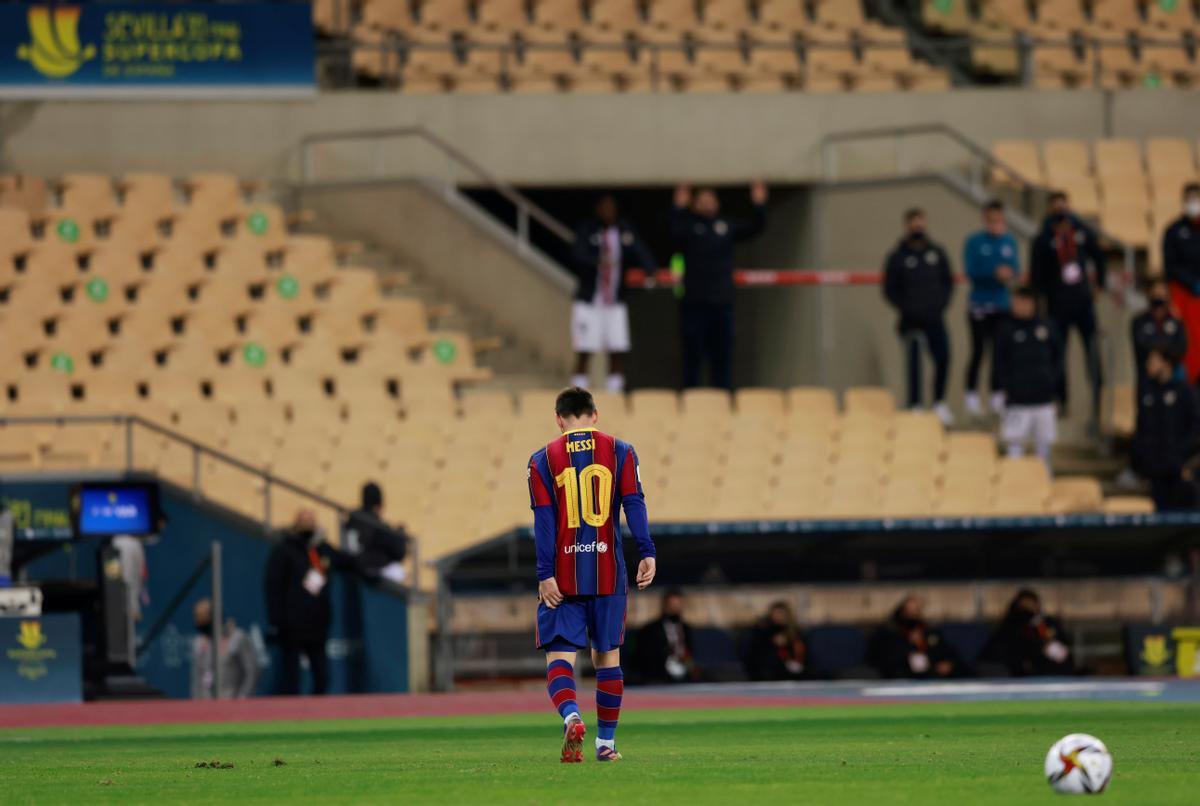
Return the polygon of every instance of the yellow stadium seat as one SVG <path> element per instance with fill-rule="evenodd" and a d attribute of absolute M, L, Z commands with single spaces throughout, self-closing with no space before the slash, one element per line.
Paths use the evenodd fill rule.
<path fill-rule="evenodd" d="M 1080 513 L 1093 513 L 1103 511 L 1103 495 L 1099 482 L 1093 477 L 1075 477 L 1073 478 L 1055 478 L 1052 483 L 1048 508 L 1051 513 L 1057 514 Z"/>
<path fill-rule="evenodd" d="M 1103 503 L 1103 512 L 1111 514 L 1152 514 L 1156 511 L 1152 499 L 1136 496 L 1114 496 L 1105 499 Z"/>

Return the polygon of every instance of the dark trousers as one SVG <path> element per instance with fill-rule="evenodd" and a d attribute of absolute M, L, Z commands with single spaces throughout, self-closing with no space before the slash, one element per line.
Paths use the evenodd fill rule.
<path fill-rule="evenodd" d="M 1188 496 L 1185 483 L 1180 474 L 1164 476 L 1149 477 L 1151 495 L 1157 512 L 1177 511 L 1189 508 Z"/>
<path fill-rule="evenodd" d="M 1000 384 L 998 370 L 994 354 L 996 336 L 1001 326 L 1008 318 L 1008 313 L 1003 311 L 968 312 L 971 350 L 966 375 L 966 392 L 977 392 L 980 371 L 985 352 L 989 352 L 989 387 L 992 392 L 999 391 Z"/>
<path fill-rule="evenodd" d="M 1058 398 L 1065 407 L 1068 400 L 1068 388 L 1066 370 L 1069 335 L 1072 329 L 1078 332 L 1084 347 L 1087 370 L 1092 387 L 1092 399 L 1093 417 L 1099 418 L 1101 390 L 1103 384 L 1102 369 L 1096 332 L 1097 328 L 1093 306 L 1088 305 L 1068 310 L 1050 311 L 1050 318 L 1056 329 L 1060 340 L 1063 358 L 1063 366 L 1060 375 Z"/>
<path fill-rule="evenodd" d="M 711 386 L 732 390 L 733 323 L 734 319 L 733 304 L 690 302 L 682 303 L 681 314 L 684 388 L 695 388 L 701 386 L 702 367 L 706 363 L 710 364 Z"/>
<path fill-rule="evenodd" d="M 324 640 L 289 640 L 280 641 L 281 661 L 279 673 L 279 693 L 285 695 L 298 695 L 300 691 L 301 654 L 307 657 L 313 681 L 313 695 L 324 695 L 328 689 L 328 659 L 326 653 Z"/>
<path fill-rule="evenodd" d="M 944 401 L 949 365 L 949 339 L 944 323 L 940 321 L 922 324 L 901 323 L 901 335 L 904 341 L 907 364 L 908 390 L 908 408 L 922 406 L 922 363 L 921 348 L 923 342 L 929 353 L 934 365 L 933 403 Z"/>

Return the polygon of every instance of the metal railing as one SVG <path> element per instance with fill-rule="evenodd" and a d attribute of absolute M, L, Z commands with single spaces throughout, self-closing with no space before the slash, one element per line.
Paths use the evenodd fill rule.
<path fill-rule="evenodd" d="M 1040 185 L 957 129 L 945 123 L 927 123 L 846 131 L 825 135 L 820 144 L 822 179 L 827 182 L 839 181 L 841 171 L 838 149 L 849 144 L 888 141 L 892 142 L 893 156 L 891 169 L 885 175 L 888 179 L 934 174 L 951 180 L 950 185 L 967 194 L 977 205 L 992 196 L 987 180 L 999 173 L 1021 192 L 1022 206 L 1019 216 L 1009 216 L 1014 228 L 1025 237 L 1032 237 L 1036 231 L 1035 221 L 1046 198 L 1055 189 Z M 1133 282 L 1136 266 L 1136 248 L 1097 225 L 1097 232 L 1123 254 L 1124 271 L 1122 291 Z M 922 164 L 911 144 L 912 138 L 935 138 L 960 149 L 957 153 L 938 147 L 936 162 Z M 962 169 L 964 155 L 966 174 L 961 177 L 955 169 Z"/>
<path fill-rule="evenodd" d="M 113 414 L 107 415 L 0 416 L 0 428 L 29 426 L 114 425 L 123 428 L 124 470 L 129 474 L 138 470 L 135 458 L 135 432 L 140 429 L 186 447 L 191 451 L 191 480 L 186 487 L 195 497 L 208 499 L 220 504 L 220 499 L 206 496 L 203 484 L 202 460 L 207 457 L 243 472 L 262 483 L 262 507 L 260 525 L 267 531 L 272 531 L 272 492 L 277 489 L 289 491 L 311 503 L 334 512 L 340 524 L 349 513 L 348 508 L 331 499 L 238 458 L 138 415 Z M 412 559 L 412 587 L 416 588 L 419 581 L 420 565 L 417 540 L 409 538 L 409 555 Z"/>
<path fill-rule="evenodd" d="M 367 142 L 373 145 L 374 181 L 390 179 L 386 158 L 386 146 L 402 141 L 416 141 L 434 148 L 449 164 L 447 192 L 455 192 L 460 182 L 459 168 L 512 205 L 516 213 L 516 236 L 519 250 L 530 249 L 530 223 L 538 224 L 564 243 L 571 243 L 574 239 L 574 231 L 508 183 L 500 179 L 461 150 L 421 125 L 404 127 L 327 132 L 306 135 L 300 139 L 301 179 L 306 184 L 346 181 L 345 177 L 326 177 L 319 175 L 316 151 L 322 146 Z M 408 171 L 405 175 L 416 176 L 418 171 Z"/>

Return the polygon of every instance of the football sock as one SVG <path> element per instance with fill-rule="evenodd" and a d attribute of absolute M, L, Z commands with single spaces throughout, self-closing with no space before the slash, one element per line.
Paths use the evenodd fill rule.
<path fill-rule="evenodd" d="M 623 690 L 623 670 L 619 666 L 596 669 L 596 695 L 598 742 L 611 743 L 614 739 L 618 722 Z"/>
<path fill-rule="evenodd" d="M 588 388 L 589 384 L 589 378 L 587 374 L 578 373 L 571 376 L 571 385 L 575 387 L 584 388 Z"/>
<path fill-rule="evenodd" d="M 572 715 L 580 715 L 576 699 L 576 687 L 573 675 L 573 667 L 571 663 L 565 660 L 554 660 L 547 667 L 547 687 L 549 695 L 560 716 L 566 721 Z"/>

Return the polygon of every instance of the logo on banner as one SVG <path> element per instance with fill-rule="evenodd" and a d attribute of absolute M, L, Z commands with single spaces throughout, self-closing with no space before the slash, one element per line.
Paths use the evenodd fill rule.
<path fill-rule="evenodd" d="M 81 46 L 77 32 L 82 8 L 75 6 L 59 6 L 52 8 L 43 4 L 28 8 L 27 18 L 31 42 L 20 46 L 17 52 L 18 58 L 29 62 L 34 69 L 48 78 L 66 78 L 78 71 L 84 63 L 96 56 L 96 49 L 94 45 Z"/>
<path fill-rule="evenodd" d="M 48 672 L 47 662 L 57 658 L 57 650 L 44 648 L 49 639 L 43 631 L 41 621 L 21 621 L 15 642 L 22 648 L 16 649 L 7 649 L 6 657 L 17 664 L 17 672 L 20 676 L 30 680 L 36 680 L 46 676 Z"/>

